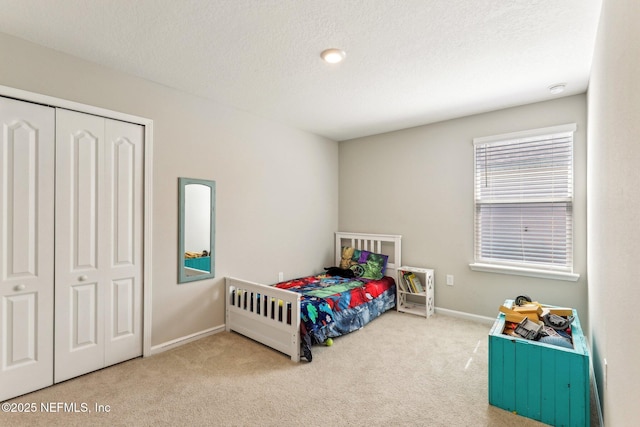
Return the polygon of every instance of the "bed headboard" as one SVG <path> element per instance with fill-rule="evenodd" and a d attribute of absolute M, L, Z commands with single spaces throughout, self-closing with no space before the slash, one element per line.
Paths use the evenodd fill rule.
<path fill-rule="evenodd" d="M 339 265 L 341 260 L 341 247 L 348 246 L 361 250 L 388 255 L 388 261 L 385 275 L 397 279 L 397 269 L 402 266 L 401 259 L 401 235 L 368 234 L 348 232 L 335 232 L 335 255 L 336 265 Z"/>

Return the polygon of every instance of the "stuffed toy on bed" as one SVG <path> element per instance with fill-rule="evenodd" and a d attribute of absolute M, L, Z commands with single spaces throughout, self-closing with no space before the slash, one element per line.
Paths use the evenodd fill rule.
<path fill-rule="evenodd" d="M 338 276 L 346 278 L 354 278 L 356 277 L 354 273 L 351 269 L 345 269 L 338 267 L 329 267 L 325 268 L 327 274 L 331 276 Z"/>

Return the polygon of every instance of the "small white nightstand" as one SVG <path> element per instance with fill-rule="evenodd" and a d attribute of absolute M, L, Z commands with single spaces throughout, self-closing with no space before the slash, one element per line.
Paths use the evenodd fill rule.
<path fill-rule="evenodd" d="M 429 317 L 434 314 L 434 270 L 416 267 L 404 266 L 398 268 L 397 273 L 397 300 L 396 307 L 398 312 L 404 312 Z M 413 292 L 406 282 L 403 277 L 406 272 L 414 273 L 419 279 L 424 289 L 422 292 Z"/>

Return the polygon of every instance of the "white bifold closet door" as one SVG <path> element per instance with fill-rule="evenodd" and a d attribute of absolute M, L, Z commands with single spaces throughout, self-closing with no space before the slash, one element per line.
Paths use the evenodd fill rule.
<path fill-rule="evenodd" d="M 55 109 L 5 98 L 0 98 L 0 245 L 0 401 L 53 384 L 54 277 L 54 158 L 55 154 L 54 137 Z"/>
<path fill-rule="evenodd" d="M 144 128 L 138 125 L 86 114 L 0 97 L 0 306 L 0 401 L 33 391 L 76 376 L 142 355 L 143 185 Z"/>
<path fill-rule="evenodd" d="M 142 323 L 143 151 L 143 126 L 132 124 L 66 110 L 58 109 L 56 123 L 55 312 L 55 382 L 62 381 L 142 354 Z"/>

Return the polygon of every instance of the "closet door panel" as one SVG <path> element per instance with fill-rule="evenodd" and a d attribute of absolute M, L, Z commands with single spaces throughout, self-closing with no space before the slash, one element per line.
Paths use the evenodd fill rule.
<path fill-rule="evenodd" d="M 110 290 L 107 300 L 105 331 L 105 360 L 108 365 L 142 355 L 142 295 L 143 181 L 143 152 L 144 134 L 142 126 L 107 119 L 105 124 L 106 144 L 105 166 L 110 195 L 109 200 L 109 223 L 111 247 L 109 261 Z"/>
<path fill-rule="evenodd" d="M 54 128 L 55 113 L 53 108 L 5 98 L 0 98 L 0 297 L 0 401 L 53 384 L 53 319 L 54 267 L 53 254 L 54 240 L 53 226 L 54 198 Z"/>
<path fill-rule="evenodd" d="M 143 126 L 58 109 L 57 127 L 56 188 L 56 348 L 55 381 L 60 381 L 142 355 L 142 291 L 143 181 Z"/>
<path fill-rule="evenodd" d="M 6 351 L 6 358 L 3 365 L 11 368 L 19 366 L 25 362 L 30 363 L 36 361 L 36 337 L 37 301 L 37 297 L 36 293 L 25 293 L 7 296 L 4 301 L 5 323 L 8 327 L 5 339 Z"/>
<path fill-rule="evenodd" d="M 98 215 L 98 197 L 101 189 L 98 188 L 100 169 L 98 162 L 98 154 L 101 142 L 101 137 L 83 129 L 70 137 L 68 141 L 68 151 L 71 177 L 69 188 L 72 196 L 64 202 L 69 204 L 68 208 L 71 231 L 70 241 L 73 260 L 72 268 L 73 272 L 90 270 L 94 271 L 98 269 L 98 229 L 97 225 Z"/>
<path fill-rule="evenodd" d="M 89 284 L 71 285 L 70 289 L 71 293 L 70 297 L 71 301 L 71 316 L 72 334 L 70 344 L 72 351 L 80 350 L 84 347 L 90 347 L 99 346 L 98 337 L 98 327 L 99 321 L 97 313 L 98 291 L 98 283 L 87 283 Z"/>
<path fill-rule="evenodd" d="M 103 248 L 109 244 L 102 227 L 106 219 L 107 188 L 104 183 L 104 119 L 96 116 L 58 109 L 56 135 L 56 213 L 55 318 L 56 322 L 55 343 L 55 383 L 104 367 L 104 307 L 105 291 L 109 283 L 109 277 L 105 276 L 104 269 L 108 264 L 108 251 Z"/>

